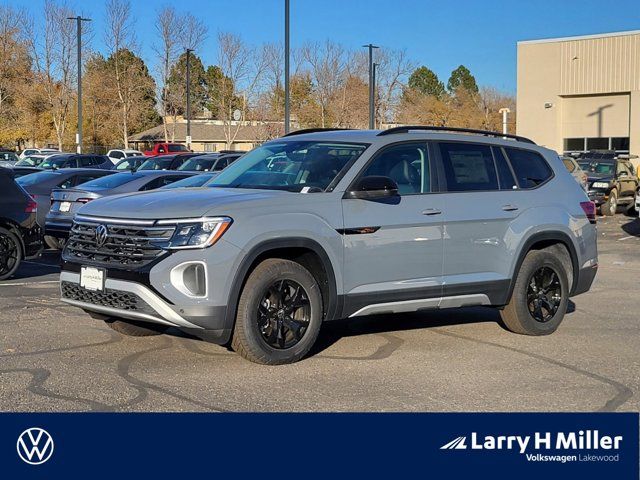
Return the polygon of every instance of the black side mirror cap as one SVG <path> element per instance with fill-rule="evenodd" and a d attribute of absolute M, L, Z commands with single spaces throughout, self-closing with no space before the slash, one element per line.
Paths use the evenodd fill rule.
<path fill-rule="evenodd" d="M 394 180 L 385 176 L 366 176 L 359 179 L 355 182 L 350 190 L 345 193 L 345 198 L 354 199 L 373 200 L 378 199 L 389 198 L 398 196 L 398 186 Z"/>

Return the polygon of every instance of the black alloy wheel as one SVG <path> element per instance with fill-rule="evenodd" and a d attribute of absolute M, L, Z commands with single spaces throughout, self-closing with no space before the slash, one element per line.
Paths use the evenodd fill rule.
<path fill-rule="evenodd" d="M 555 270 L 548 266 L 543 266 L 534 272 L 529 281 L 527 292 L 527 304 L 529 312 L 532 318 L 541 323 L 545 323 L 551 320 L 555 315 L 560 305 L 562 298 L 562 288 L 559 276 Z"/>
<path fill-rule="evenodd" d="M 263 341 L 272 348 L 280 350 L 288 349 L 296 345 L 303 338 L 311 320 L 311 305 L 308 294 L 300 284 L 292 280 L 285 279 L 274 282 L 264 291 L 258 307 L 257 319 L 259 328 Z"/>
<path fill-rule="evenodd" d="M 7 276 L 14 271 L 20 259 L 20 253 L 19 246 L 11 235 L 5 234 L 4 232 L 0 232 L 0 278 Z"/>

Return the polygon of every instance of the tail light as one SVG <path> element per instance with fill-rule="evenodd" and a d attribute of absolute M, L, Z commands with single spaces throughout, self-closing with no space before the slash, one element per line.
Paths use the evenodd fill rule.
<path fill-rule="evenodd" d="M 37 213 L 37 203 L 33 200 L 33 196 L 32 198 L 28 200 L 26 205 L 25 208 L 25 213 Z"/>
<path fill-rule="evenodd" d="M 75 201 L 79 203 L 85 204 L 93 200 L 92 198 L 80 198 Z"/>
<path fill-rule="evenodd" d="M 588 201 L 586 202 L 580 202 L 580 205 L 586 216 L 592 225 L 596 223 L 596 207 L 594 202 Z"/>

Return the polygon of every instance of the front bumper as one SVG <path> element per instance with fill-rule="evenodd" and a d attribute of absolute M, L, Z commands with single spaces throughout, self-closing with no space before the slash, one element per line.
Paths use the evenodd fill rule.
<path fill-rule="evenodd" d="M 602 205 L 604 203 L 608 200 L 608 195 L 605 191 L 597 190 L 589 190 L 587 193 L 590 200 L 596 204 L 598 206 Z"/>
<path fill-rule="evenodd" d="M 161 324 L 189 331 L 207 330 L 222 331 L 225 319 L 226 307 L 200 305 L 181 308 L 170 303 L 148 287 L 140 283 L 115 278 L 111 278 L 107 275 L 104 292 L 97 292 L 86 290 L 80 286 L 80 273 L 63 270 L 60 276 L 61 300 L 84 310 L 115 317 Z"/>

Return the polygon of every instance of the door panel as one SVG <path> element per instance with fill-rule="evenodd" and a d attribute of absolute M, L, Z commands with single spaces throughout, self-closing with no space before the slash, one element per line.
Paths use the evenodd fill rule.
<path fill-rule="evenodd" d="M 398 183 L 400 195 L 389 199 L 377 200 L 343 199 L 342 203 L 344 222 L 344 291 L 352 305 L 359 305 L 440 297 L 442 282 L 442 257 L 443 253 L 442 222 L 443 196 L 429 193 L 431 189 L 431 166 L 425 143 L 406 143 L 389 147 L 376 156 L 359 177 L 374 175 L 388 176 Z"/>

